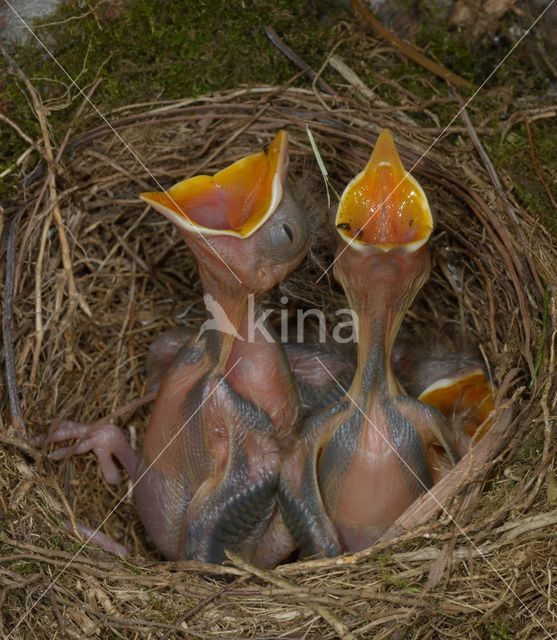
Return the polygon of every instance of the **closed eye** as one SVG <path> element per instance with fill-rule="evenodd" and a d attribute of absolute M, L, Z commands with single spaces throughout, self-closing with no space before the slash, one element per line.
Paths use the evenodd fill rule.
<path fill-rule="evenodd" d="M 294 238 L 293 230 L 292 229 L 288 224 L 284 223 L 283 224 L 283 228 L 290 241 L 292 242 Z"/>

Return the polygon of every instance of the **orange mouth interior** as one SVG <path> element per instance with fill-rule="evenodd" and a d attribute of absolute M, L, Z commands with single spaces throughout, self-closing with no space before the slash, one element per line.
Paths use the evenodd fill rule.
<path fill-rule="evenodd" d="M 269 216 L 277 205 L 277 179 L 281 185 L 286 163 L 287 137 L 285 131 L 279 131 L 267 149 L 241 159 L 212 176 L 200 175 L 182 181 L 174 185 L 166 192 L 149 192 L 140 194 L 141 198 L 149 202 L 165 215 L 172 214 L 175 218 L 182 219 L 191 225 L 219 231 L 231 231 L 246 237 Z"/>
<path fill-rule="evenodd" d="M 469 436 L 473 436 L 481 425 L 483 430 L 475 437 L 480 440 L 488 430 L 492 420 L 487 420 L 494 407 L 494 399 L 492 389 L 483 372 L 476 372 L 456 380 L 447 386 L 430 390 L 426 389 L 419 397 L 419 400 L 438 409 L 449 419 L 456 413 L 461 413 L 465 416 L 464 425 L 464 430 Z"/>
<path fill-rule="evenodd" d="M 407 173 L 403 166 L 395 146 L 393 138 L 389 130 L 383 130 L 379 136 L 369 161 L 364 171 L 349 184 L 342 196 L 337 214 L 336 225 L 340 233 L 347 239 L 352 239 L 364 244 L 376 246 L 384 249 L 424 242 L 429 238 L 433 228 L 433 220 L 425 194 L 415 179 Z"/>

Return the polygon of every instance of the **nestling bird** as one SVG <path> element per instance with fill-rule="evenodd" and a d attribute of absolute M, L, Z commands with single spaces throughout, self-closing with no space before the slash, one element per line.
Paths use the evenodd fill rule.
<path fill-rule="evenodd" d="M 76 453 L 95 451 L 105 479 L 113 484 L 121 478 L 112 456 L 120 462 L 135 483 L 134 497 L 142 522 L 155 545 L 167 559 L 191 559 L 219 563 L 225 559 L 224 549 L 236 550 L 249 559 L 258 545 L 259 536 L 273 512 L 282 451 L 290 444 L 302 405 L 282 346 L 258 329 L 247 339 L 248 300 L 253 293 L 257 312 L 258 297 L 283 279 L 304 257 L 308 244 L 307 220 L 297 204 L 287 180 L 287 134 L 281 130 L 266 151 L 249 155 L 212 176 L 197 176 L 178 183 L 164 193 L 144 193 L 140 196 L 173 222 L 195 255 L 206 296 L 224 313 L 234 331 L 221 331 L 211 324 L 201 340 L 181 345 L 182 335 L 166 335 L 150 353 L 160 379 L 157 397 L 148 425 L 141 455 L 136 455 L 118 427 L 108 424 L 95 426 L 66 422 L 48 436 L 47 443 L 79 438 L 79 443 L 55 451 L 51 456 L 57 459 Z"/>
<path fill-rule="evenodd" d="M 427 351 L 418 349 L 408 341 L 400 341 L 396 346 L 393 355 L 393 363 L 398 379 L 409 394 L 439 409 L 447 418 L 455 428 L 460 428 L 469 436 L 477 440 L 481 439 L 489 429 L 494 409 L 494 397 L 495 389 L 485 365 L 473 352 L 460 351 L 449 351 L 433 347 Z"/>
<path fill-rule="evenodd" d="M 238 552 L 258 566 L 273 566 L 299 548 L 302 555 L 332 556 L 370 546 L 408 507 L 468 451 L 471 437 L 480 438 L 489 426 L 494 391 L 479 360 L 456 353 L 425 353 L 406 341 L 394 346 L 401 322 L 430 272 L 429 242 L 435 224 L 426 196 L 417 181 L 404 170 L 389 131 L 382 131 L 367 166 L 344 190 L 334 224 L 340 237 L 333 269 L 358 320 L 357 356 L 313 345 L 279 344 L 270 326 L 250 324 L 248 313 L 257 316 L 261 297 L 299 264 L 309 247 L 308 222 L 287 179 L 287 136 L 281 130 L 266 151 L 247 156 L 212 176 L 197 176 L 178 183 L 165 192 L 144 193 L 140 196 L 174 223 L 197 259 L 208 316 L 197 335 L 176 328 L 156 338 L 149 351 L 150 384 L 157 394 L 140 455 L 135 453 L 116 425 L 64 422 L 41 441 L 53 444 L 77 438 L 78 442 L 50 453 L 53 459 L 94 450 L 107 483 L 121 481 L 115 457 L 134 481 L 134 494 L 139 514 L 154 544 L 166 558 L 222 562 L 227 549 Z"/>
<path fill-rule="evenodd" d="M 282 518 L 272 524 L 277 535 L 287 530 L 304 555 L 333 556 L 347 550 L 354 551 L 369 547 L 395 519 L 436 480 L 436 445 L 441 445 L 454 465 L 468 449 L 467 437 L 451 429 L 440 411 L 404 394 L 396 379 L 391 361 L 393 345 L 403 317 L 428 276 L 430 267 L 428 241 L 435 224 L 425 194 L 414 178 L 404 170 L 390 133 L 385 130 L 380 135 L 367 166 L 347 187 L 342 196 L 336 216 L 336 225 L 340 239 L 333 270 L 359 320 L 357 368 L 349 390 L 341 400 L 307 420 L 303 426 L 301 442 L 283 463 L 279 485 L 279 500 Z"/>

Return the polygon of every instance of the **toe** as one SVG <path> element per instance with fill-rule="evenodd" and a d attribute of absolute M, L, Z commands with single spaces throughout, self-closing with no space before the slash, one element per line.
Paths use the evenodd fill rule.
<path fill-rule="evenodd" d="M 110 454 L 105 452 L 97 452 L 100 469 L 104 478 L 107 483 L 117 485 L 122 483 L 122 476 Z"/>
<path fill-rule="evenodd" d="M 66 447 L 61 447 L 56 449 L 48 454 L 48 458 L 55 461 L 59 461 L 64 459 L 72 455 L 74 451 L 72 446 L 68 446 Z"/>
<path fill-rule="evenodd" d="M 45 443 L 47 439 L 48 434 L 44 433 L 35 436 L 31 438 L 31 444 L 36 447 L 42 447 Z"/>
<path fill-rule="evenodd" d="M 76 439 L 81 438 L 86 435 L 90 430 L 92 426 L 71 421 L 67 421 L 62 423 L 47 436 L 46 441 L 48 443 L 60 442 L 69 439 Z"/>

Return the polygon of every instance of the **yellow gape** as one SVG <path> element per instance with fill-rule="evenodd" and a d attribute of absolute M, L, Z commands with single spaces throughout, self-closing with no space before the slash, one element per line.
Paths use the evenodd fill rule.
<path fill-rule="evenodd" d="M 336 226 L 342 238 L 357 249 L 372 248 L 380 252 L 387 252 L 394 249 L 402 253 L 414 252 L 426 243 L 430 236 L 434 226 L 434 220 L 425 194 L 419 184 L 404 168 L 397 151 L 390 131 L 385 129 L 380 134 L 366 168 L 349 183 L 341 198 L 336 217 Z"/>
<path fill-rule="evenodd" d="M 204 175 L 195 176 L 175 184 L 166 192 L 153 192 L 141 193 L 140 197 L 149 203 L 178 226 L 188 230 L 197 230 L 205 235 L 229 235 L 244 238 L 249 236 L 266 222 L 275 210 L 282 199 L 284 182 L 287 169 L 287 135 L 285 131 L 279 131 L 267 150 L 246 156 L 212 176 Z"/>
<path fill-rule="evenodd" d="M 461 376 L 453 378 L 445 378 L 438 380 L 425 389 L 419 396 L 419 400 L 437 408 L 450 420 L 456 414 L 462 414 L 466 420 L 463 429 L 470 437 L 474 436 L 476 440 L 480 439 L 488 432 L 491 422 L 490 415 L 494 408 L 494 402 L 493 389 L 482 370 L 478 369 Z"/>

